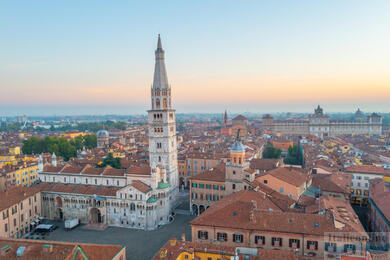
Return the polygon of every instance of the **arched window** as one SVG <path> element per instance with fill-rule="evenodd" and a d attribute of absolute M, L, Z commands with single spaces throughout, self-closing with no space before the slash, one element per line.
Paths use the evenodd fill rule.
<path fill-rule="evenodd" d="M 160 100 L 158 97 L 156 100 L 156 108 L 159 109 L 160 107 Z"/>
<path fill-rule="evenodd" d="M 163 107 L 164 109 L 167 108 L 167 100 L 165 97 L 163 100 Z"/>
<path fill-rule="evenodd" d="M 134 211 L 135 209 L 135 205 L 136 204 L 132 203 L 130 205 L 130 210 Z"/>

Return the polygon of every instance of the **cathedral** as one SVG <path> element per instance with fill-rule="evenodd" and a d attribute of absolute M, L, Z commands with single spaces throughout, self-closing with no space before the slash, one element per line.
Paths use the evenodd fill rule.
<path fill-rule="evenodd" d="M 159 34 L 157 47 L 155 54 L 155 66 L 153 83 L 151 89 L 151 108 L 148 112 L 149 140 L 149 149 L 150 161 L 149 165 L 131 166 L 126 169 L 115 169 L 109 166 L 102 168 L 97 168 L 93 165 L 79 165 L 75 163 L 57 164 L 56 158 L 52 157 L 52 162 L 44 165 L 42 160 L 39 161 L 39 178 L 41 182 L 35 186 L 41 190 L 42 202 L 42 215 L 48 219 L 64 220 L 78 218 L 82 223 L 100 226 L 115 226 L 151 230 L 155 229 L 161 225 L 168 224 L 172 219 L 172 210 L 176 203 L 179 188 L 178 181 L 175 111 L 172 107 L 171 98 L 171 87 L 168 82 L 163 49 Z M 101 130 L 98 135 L 99 144 L 102 148 L 107 145 L 109 136 L 107 131 Z"/>

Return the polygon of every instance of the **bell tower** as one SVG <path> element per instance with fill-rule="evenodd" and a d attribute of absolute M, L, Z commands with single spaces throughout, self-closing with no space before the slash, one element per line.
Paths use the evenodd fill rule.
<path fill-rule="evenodd" d="M 170 184 L 173 191 L 178 191 L 178 187 L 179 183 L 178 178 L 177 159 L 176 136 L 175 110 L 171 108 L 171 87 L 168 83 L 168 81 L 165 64 L 165 54 L 162 45 L 160 35 L 158 37 L 157 48 L 155 52 L 155 64 L 153 84 L 151 88 L 151 108 L 148 112 L 149 144 L 149 155 L 150 165 L 152 169 L 156 167 L 164 168 L 166 172 L 166 181 Z"/>

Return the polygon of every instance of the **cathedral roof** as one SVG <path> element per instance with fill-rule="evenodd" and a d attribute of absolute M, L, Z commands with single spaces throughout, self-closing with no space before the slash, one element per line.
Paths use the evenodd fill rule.
<path fill-rule="evenodd" d="M 233 121 L 238 120 L 248 120 L 245 116 L 241 115 L 239 115 L 232 119 Z"/>
<path fill-rule="evenodd" d="M 97 136 L 100 137 L 108 137 L 109 135 L 108 131 L 106 130 L 101 130 L 97 131 Z"/>

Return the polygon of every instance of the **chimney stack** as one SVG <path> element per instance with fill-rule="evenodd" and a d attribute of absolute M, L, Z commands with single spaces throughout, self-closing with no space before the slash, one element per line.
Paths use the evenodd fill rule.
<path fill-rule="evenodd" d="M 186 236 L 184 232 L 181 236 L 182 240 L 182 241 L 186 241 Z"/>
<path fill-rule="evenodd" d="M 170 246 L 175 246 L 177 242 L 176 238 L 171 238 L 170 241 Z"/>
<path fill-rule="evenodd" d="M 43 253 L 50 253 L 54 250 L 53 249 L 52 245 L 43 245 L 42 248 Z"/>
<path fill-rule="evenodd" d="M 251 203 L 252 209 L 257 209 L 257 202 L 255 200 L 251 200 Z"/>

